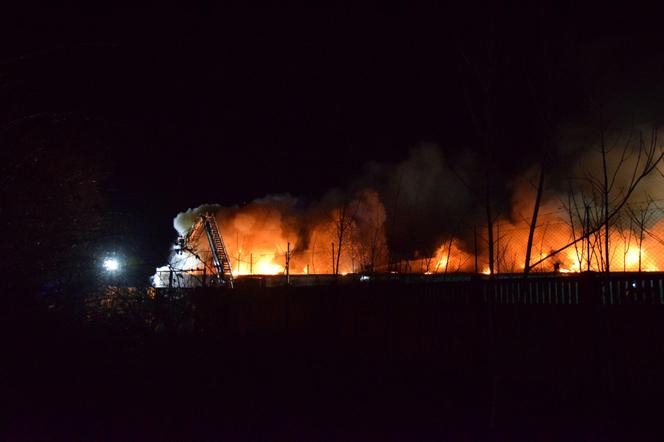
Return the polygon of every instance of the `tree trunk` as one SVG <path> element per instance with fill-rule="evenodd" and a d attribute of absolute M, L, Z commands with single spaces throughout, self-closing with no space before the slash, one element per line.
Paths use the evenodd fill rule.
<path fill-rule="evenodd" d="M 524 269 L 524 274 L 527 276 L 530 270 L 530 263 L 533 240 L 538 218 L 538 213 L 540 208 L 544 182 L 545 161 L 543 159 L 541 166 L 537 191 L 529 232 Z"/>
<path fill-rule="evenodd" d="M 492 276 L 494 273 L 494 249 L 493 226 L 493 222 L 491 209 L 490 198 L 490 185 L 487 180 L 486 197 L 486 212 L 487 218 L 488 240 L 488 252 L 489 268 L 489 272 Z"/>
<path fill-rule="evenodd" d="M 605 269 L 606 273 L 610 273 L 609 232 L 609 189 L 608 172 L 606 155 L 607 153 L 605 143 L 603 126 L 600 133 L 601 140 L 602 163 L 603 167 L 603 221 L 605 233 L 604 237 L 605 255 Z"/>
<path fill-rule="evenodd" d="M 336 253 L 336 260 L 334 272 L 336 276 L 339 274 L 339 270 L 340 258 L 342 251 L 342 246 L 347 225 L 347 206 L 345 202 L 339 210 L 337 222 L 337 237 L 338 241 Z"/>

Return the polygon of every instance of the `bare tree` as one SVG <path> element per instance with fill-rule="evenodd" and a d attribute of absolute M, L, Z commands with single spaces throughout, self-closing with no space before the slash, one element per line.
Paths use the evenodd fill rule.
<path fill-rule="evenodd" d="M 603 223 L 605 231 L 604 241 L 606 254 L 605 263 L 605 270 L 608 274 L 610 270 L 610 263 L 609 242 L 610 230 L 608 214 L 609 214 L 609 193 L 617 175 L 619 168 L 616 167 L 611 186 L 609 185 L 607 159 L 607 153 L 608 153 L 605 140 L 605 133 L 603 123 L 600 113 L 600 148 L 602 160 L 602 171 L 603 175 L 602 188 Z M 626 153 L 626 149 L 622 151 Z"/>
<path fill-rule="evenodd" d="M 585 210 L 584 215 L 581 215 L 577 201 L 574 197 L 574 195 L 572 187 L 570 183 L 567 204 L 565 205 L 571 230 L 572 238 L 577 238 L 576 231 L 577 231 L 575 219 L 580 220 L 582 233 L 582 236 L 585 236 L 586 232 L 587 219 L 588 215 L 588 206 L 584 204 Z M 578 243 L 573 243 L 578 264 L 579 270 L 582 270 L 584 254 L 585 249 L 583 244 L 579 245 Z"/>
<path fill-rule="evenodd" d="M 658 129 L 653 127 L 648 142 L 641 135 L 635 153 L 627 142 L 621 153 L 616 166 L 613 171 L 609 171 L 608 164 L 603 169 L 603 176 L 606 169 L 606 179 L 598 179 L 590 174 L 586 175 L 587 181 L 591 187 L 591 193 L 594 201 L 601 201 L 602 215 L 599 221 L 593 220 L 582 235 L 574 238 L 568 243 L 550 252 L 535 262 L 530 264 L 531 269 L 561 252 L 581 241 L 588 240 L 591 236 L 600 233 L 604 229 L 604 245 L 597 250 L 600 268 L 608 272 L 610 268 L 609 261 L 609 233 L 610 224 L 618 215 L 628 202 L 643 180 L 655 170 L 659 171 L 658 167 L 664 156 L 664 152 L 658 145 Z M 629 173 L 627 183 L 618 188 L 618 175 L 623 172 Z M 602 160 L 603 164 L 610 149 L 601 146 Z M 627 162 L 629 158 L 634 158 L 631 170 L 626 170 Z"/>
<path fill-rule="evenodd" d="M 423 273 L 427 274 L 430 273 L 431 269 L 431 262 L 434 256 L 426 256 L 423 260 L 424 266 Z"/>
<path fill-rule="evenodd" d="M 333 218 L 335 237 L 337 241 L 337 245 L 335 255 L 334 272 L 335 276 L 339 274 L 340 260 L 344 246 L 348 241 L 349 234 L 353 226 L 354 220 L 354 214 L 351 213 L 352 208 L 347 199 L 344 199 L 341 205 L 333 211 Z"/>
<path fill-rule="evenodd" d="M 633 223 L 632 218 L 628 216 L 629 221 L 629 225 L 625 227 L 623 217 L 619 214 L 617 221 L 617 223 L 619 226 L 618 232 L 621 237 L 623 245 L 623 272 L 627 271 L 627 265 L 628 255 L 631 247 L 631 243 L 633 235 Z"/>
<path fill-rule="evenodd" d="M 580 230 L 582 240 L 573 244 L 580 272 L 583 269 L 584 261 L 586 266 L 585 270 L 591 271 L 593 259 L 595 259 L 598 269 L 602 268 L 603 261 L 601 247 L 601 231 L 592 232 L 590 227 L 602 224 L 602 209 L 593 204 L 593 200 L 596 196 L 587 196 L 582 193 L 576 195 L 574 189 L 570 183 L 567 203 L 563 205 L 567 208 L 568 217 L 572 235 L 572 239 L 577 238 L 577 231 Z"/>
<path fill-rule="evenodd" d="M 449 264 L 451 257 L 451 251 L 453 240 L 451 236 L 448 242 L 447 253 L 447 254 L 445 262 L 444 275 L 447 275 Z"/>
<path fill-rule="evenodd" d="M 533 214 L 531 219 L 526 249 L 526 254 L 524 268 L 524 274 L 527 276 L 531 269 L 530 266 L 532 246 L 533 244 L 534 235 L 538 220 L 538 216 L 541 203 L 544 186 L 544 175 L 546 163 L 544 157 L 541 162 L 541 163 L 535 201 L 533 210 Z"/>
<path fill-rule="evenodd" d="M 377 262 L 380 258 L 386 247 L 384 236 L 385 221 L 378 212 L 378 207 L 376 207 L 375 211 L 370 220 L 370 232 L 368 244 L 368 258 L 365 263 L 370 272 L 374 272 Z"/>
<path fill-rule="evenodd" d="M 495 259 L 494 228 L 495 215 L 492 199 L 493 176 L 494 172 L 493 155 L 494 118 L 496 111 L 496 84 L 500 59 L 496 47 L 492 47 L 497 41 L 492 41 L 484 64 L 480 63 L 473 63 L 457 41 L 457 47 L 463 60 L 476 84 L 472 87 L 479 87 L 480 95 L 478 100 L 472 101 L 469 88 L 464 89 L 467 108 L 473 125 L 477 134 L 481 136 L 480 140 L 482 152 L 484 180 L 480 188 L 469 187 L 478 198 L 483 198 L 487 227 L 487 246 L 489 270 L 490 274 L 494 274 Z"/>
<path fill-rule="evenodd" d="M 641 272 L 642 268 L 643 246 L 644 236 L 649 225 L 654 215 L 654 212 L 651 208 L 653 201 L 651 197 L 649 196 L 644 206 L 637 210 L 629 205 L 627 208 L 628 215 L 630 219 L 638 229 L 637 235 L 638 247 L 638 271 Z"/>

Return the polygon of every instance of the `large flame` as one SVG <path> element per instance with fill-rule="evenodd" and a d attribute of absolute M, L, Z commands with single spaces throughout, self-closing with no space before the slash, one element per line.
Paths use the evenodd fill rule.
<path fill-rule="evenodd" d="M 264 274 L 341 274 L 365 272 L 447 274 L 463 272 L 490 273 L 522 273 L 527 265 L 532 272 L 560 272 L 605 271 L 610 261 L 610 271 L 664 271 L 664 212 L 654 203 L 664 200 L 664 188 L 661 174 L 651 173 L 640 180 L 637 193 L 629 184 L 644 158 L 633 149 L 622 155 L 619 148 L 610 151 L 606 162 L 613 178 L 609 197 L 612 213 L 608 228 L 602 225 L 603 197 L 597 188 L 602 169 L 595 149 L 582 149 L 566 172 L 569 176 L 550 177 L 542 196 L 535 227 L 529 242 L 539 167 L 524 171 L 505 184 L 511 195 L 509 202 L 501 190 L 486 210 L 486 201 L 477 194 L 484 184 L 483 165 L 463 156 L 455 159 L 464 173 L 452 168 L 436 146 L 427 145 L 412 150 L 408 159 L 398 164 L 368 165 L 368 175 L 354 183 L 353 188 L 362 183 L 367 188 L 350 194 L 338 190 L 329 192 L 320 200 L 308 205 L 289 196 L 269 196 L 239 207 L 204 206 L 179 214 L 173 222 L 179 233 L 184 235 L 201 213 L 214 213 L 227 248 L 233 273 L 237 275 Z M 206 276 L 213 272 L 207 239 L 203 236 L 189 251 L 174 252 L 165 270 Z M 569 186 L 561 190 L 561 178 L 570 179 Z M 648 212 L 641 222 L 633 216 Z M 527 249 L 531 257 L 526 264 Z"/>
<path fill-rule="evenodd" d="M 354 202 L 357 206 L 342 238 L 340 253 L 338 211 L 332 210 L 314 220 L 304 232 L 298 222 L 273 206 L 257 203 L 217 213 L 217 219 L 224 237 L 234 275 L 277 275 L 286 273 L 287 261 L 290 274 L 328 274 L 337 272 L 337 259 L 339 275 L 365 271 L 434 274 L 448 274 L 462 272 L 490 273 L 486 240 L 487 234 L 486 228 L 478 230 L 476 245 L 455 237 L 443 239 L 432 256 L 422 256 L 399 260 L 389 266 L 384 227 L 385 219 L 383 207 L 375 194 L 369 192 Z M 658 271 L 664 267 L 664 245 L 656 238 L 664 238 L 664 219 L 649 227 L 648 234 L 641 238 L 638 229 L 613 225 L 609 230 L 610 242 L 609 254 L 612 271 Z M 494 273 L 521 273 L 524 269 L 529 223 L 498 219 L 494 225 Z M 562 273 L 604 270 L 605 252 L 602 247 L 604 231 L 600 230 L 588 240 L 583 240 L 534 266 L 531 270 L 537 272 L 558 271 Z M 552 210 L 541 216 L 533 237 L 531 264 L 535 263 L 580 235 L 580 229 L 574 232 L 563 210 Z M 171 259 L 173 268 L 198 275 L 211 272 L 211 265 L 205 261 L 210 259 L 206 239 L 203 235 L 196 246 L 197 253 L 180 252 Z M 363 219 L 356 214 L 362 210 L 380 213 L 377 219 Z M 477 258 L 473 252 L 476 246 L 478 250 Z M 290 260 L 286 257 L 290 249 Z"/>
<path fill-rule="evenodd" d="M 529 229 L 528 214 L 532 212 L 532 205 L 516 204 L 510 217 L 497 218 L 493 225 L 494 267 L 490 269 L 486 226 L 467 226 L 470 234 L 442 238 L 433 254 L 418 253 L 409 257 L 395 258 L 389 254 L 386 238 L 386 212 L 377 192 L 365 190 L 342 206 L 328 206 L 314 213 L 297 213 L 294 199 L 282 198 L 257 200 L 242 207 L 217 208 L 215 216 L 224 238 L 234 275 L 283 275 L 288 268 L 289 274 L 344 274 L 370 271 L 400 273 L 449 274 L 462 272 L 495 273 L 520 273 L 524 271 Z M 605 270 L 606 254 L 603 227 L 557 254 L 552 253 L 581 236 L 584 228 L 578 221 L 570 222 L 569 212 L 554 201 L 543 204 L 533 236 L 530 263 L 533 272 L 562 272 L 601 271 Z M 658 271 L 664 268 L 664 219 L 656 219 L 643 229 L 631 222 L 613 221 L 609 229 L 609 257 L 611 271 Z M 170 267 L 161 268 L 161 273 L 171 270 L 199 276 L 213 273 L 207 238 L 203 234 L 190 251 L 173 252 Z"/>

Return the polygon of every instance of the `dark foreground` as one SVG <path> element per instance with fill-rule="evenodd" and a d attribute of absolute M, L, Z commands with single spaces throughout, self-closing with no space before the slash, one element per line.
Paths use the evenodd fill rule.
<path fill-rule="evenodd" d="M 2 440 L 66 439 L 71 440 L 446 440 L 660 440 L 664 427 L 664 307 L 653 303 L 607 305 L 597 302 L 558 304 L 512 304 L 445 302 L 445 294 L 417 284 L 235 290 L 233 294 L 211 291 L 190 293 L 183 299 L 145 299 L 135 305 L 94 303 L 85 308 L 55 306 L 14 298 L 13 309 L 3 313 Z"/>

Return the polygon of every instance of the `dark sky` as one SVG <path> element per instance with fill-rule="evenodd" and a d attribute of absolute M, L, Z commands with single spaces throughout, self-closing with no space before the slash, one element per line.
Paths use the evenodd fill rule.
<path fill-rule="evenodd" d="M 159 5 L 140 9 L 110 6 L 110 2 L 87 2 L 62 9 L 32 8 L 3 16 L 0 71 L 3 99 L 2 120 L 8 121 L 38 112 L 68 113 L 100 122 L 100 148 L 108 151 L 110 175 L 104 179 L 103 190 L 109 209 L 135 218 L 129 235 L 137 238 L 152 232 L 151 247 L 172 235 L 171 218 L 178 211 L 207 202 L 235 204 L 271 193 L 287 192 L 307 198 L 317 198 L 332 186 L 342 186 L 360 174 L 368 161 L 391 162 L 405 159 L 410 147 L 426 140 L 438 143 L 451 159 L 460 151 L 483 152 L 482 134 L 473 123 L 469 109 L 481 110 L 487 101 L 481 83 L 491 77 L 492 149 L 497 167 L 506 176 L 530 163 L 565 124 L 588 122 L 588 97 L 600 97 L 606 105 L 626 110 L 622 117 L 658 120 L 664 65 L 663 46 L 655 9 L 579 6 L 577 2 L 529 3 L 502 8 L 464 2 L 464 7 L 358 10 L 352 8 L 329 10 L 215 8 L 207 4 Z"/>

